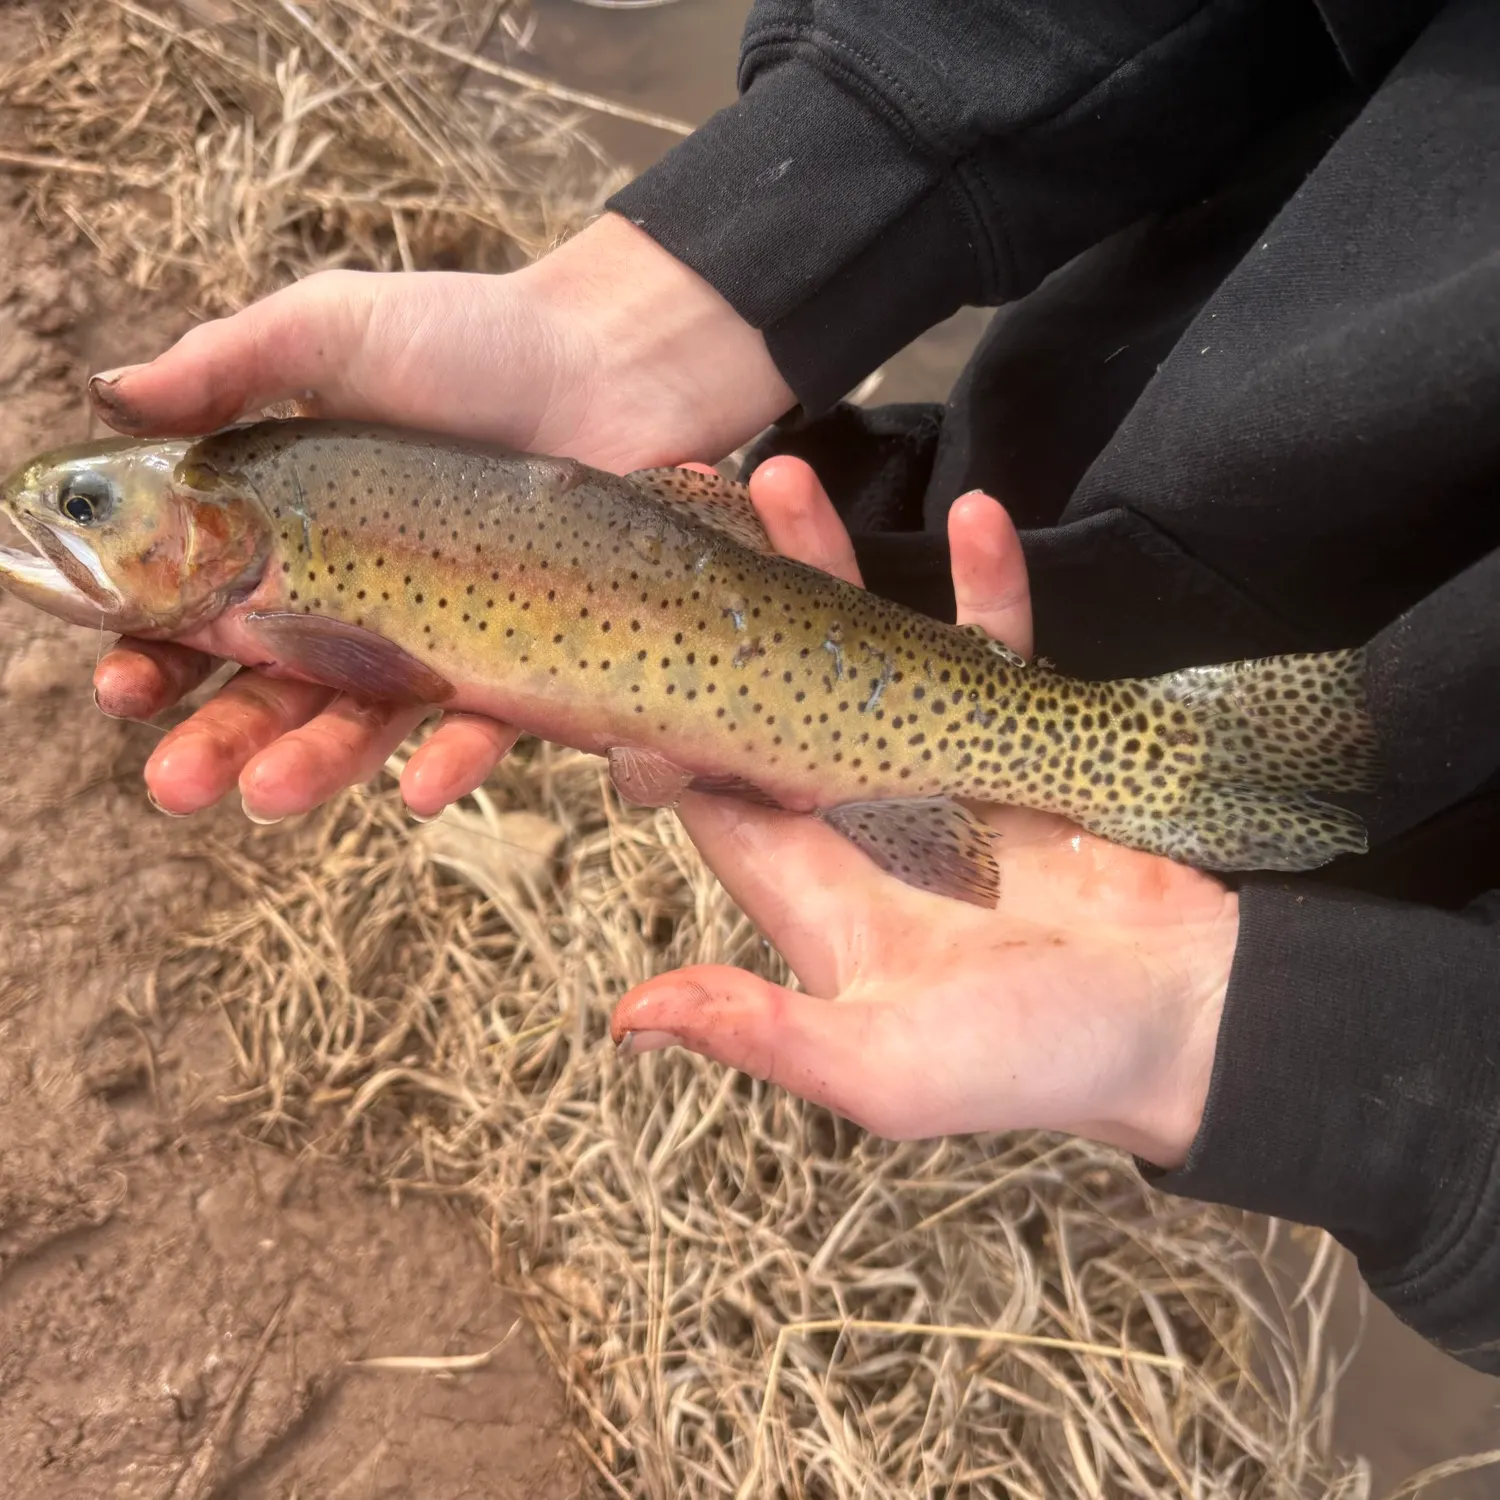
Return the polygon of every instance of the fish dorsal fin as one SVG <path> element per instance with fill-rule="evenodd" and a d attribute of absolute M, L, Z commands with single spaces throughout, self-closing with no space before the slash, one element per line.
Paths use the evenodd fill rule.
<path fill-rule="evenodd" d="M 624 477 L 675 513 L 703 525 L 713 527 L 741 545 L 760 552 L 771 553 L 774 549 L 753 506 L 746 486 L 722 477 L 674 467 L 636 470 Z"/>

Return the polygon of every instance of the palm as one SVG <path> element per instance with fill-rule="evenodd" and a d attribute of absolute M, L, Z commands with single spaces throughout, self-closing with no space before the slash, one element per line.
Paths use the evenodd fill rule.
<path fill-rule="evenodd" d="M 1106 1132 L 1115 1119 L 1138 1114 L 1143 1100 L 1110 1097 L 1109 1080 L 1152 1074 L 1180 1027 L 1181 975 L 1213 968 L 1234 930 L 1233 900 L 1218 883 L 1192 869 L 1095 839 L 1060 819 L 1006 809 L 990 811 L 1001 871 L 1000 904 L 989 911 L 920 892 L 881 872 L 836 833 L 807 819 L 694 796 L 680 808 L 689 833 L 728 890 L 785 956 L 807 995 L 794 999 L 735 970 L 691 970 L 643 987 L 621 1004 L 616 1029 L 650 1026 L 765 1078 L 770 1076 L 887 1136 L 912 1137 L 1024 1125 Z"/>

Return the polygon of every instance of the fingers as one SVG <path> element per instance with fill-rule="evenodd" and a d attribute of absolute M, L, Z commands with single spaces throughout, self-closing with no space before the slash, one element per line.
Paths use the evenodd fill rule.
<path fill-rule="evenodd" d="M 346 373 L 361 355 L 381 276 L 335 271 L 310 277 L 227 318 L 199 325 L 153 362 L 94 376 L 89 391 L 103 419 L 118 430 L 137 435 L 196 434 L 228 425 L 247 413 L 312 393 L 344 408 Z"/>
<path fill-rule="evenodd" d="M 431 710 L 423 706 L 365 705 L 321 687 L 242 671 L 211 701 L 164 737 L 145 767 L 146 782 L 153 801 L 168 814 L 187 815 L 212 805 L 238 786 L 246 814 L 255 821 L 270 822 L 305 813 L 348 786 L 371 780 Z M 405 768 L 401 788 L 410 808 L 420 817 L 431 817 L 479 785 L 516 740 L 515 730 L 475 716 L 448 716 Z M 110 704 L 117 707 L 128 695 L 117 685 L 111 688 Z"/>
<path fill-rule="evenodd" d="M 874 1011 L 856 1004 L 838 1004 L 789 991 L 738 968 L 699 966 L 656 977 L 626 994 L 611 1019 L 611 1034 L 627 1056 L 678 1044 L 710 1059 L 776 1085 L 863 1124 L 879 1121 L 884 1062 L 869 1046 Z"/>
<path fill-rule="evenodd" d="M 515 744 L 519 732 L 507 725 L 475 715 L 453 714 L 446 716 L 428 740 L 412 755 L 401 776 L 401 792 L 408 807 L 419 818 L 430 818 L 479 787 Z"/>
<path fill-rule="evenodd" d="M 245 813 L 257 822 L 273 822 L 309 811 L 347 786 L 374 780 L 389 757 L 431 710 L 424 705 L 361 704 L 341 695 L 304 725 L 288 731 L 244 766 L 238 780 Z"/>
<path fill-rule="evenodd" d="M 177 645 L 124 638 L 100 659 L 94 674 L 95 701 L 102 712 L 111 717 L 144 721 L 172 706 L 211 675 L 218 663 L 206 654 Z"/>
<path fill-rule="evenodd" d="M 1004 508 L 991 497 L 975 492 L 961 497 L 950 509 L 948 523 L 958 624 L 979 624 L 988 634 L 1029 659 L 1034 647 L 1029 582 L 1024 554 L 1015 528 Z"/>
<path fill-rule="evenodd" d="M 752 501 L 777 551 L 860 587 L 862 580 L 849 534 L 811 467 L 805 461 L 786 455 L 768 460 L 753 473 L 749 482 Z"/>
<path fill-rule="evenodd" d="M 846 935 L 861 932 L 879 909 L 887 923 L 900 914 L 899 903 L 914 894 L 881 871 L 848 840 L 813 817 L 756 807 L 735 798 L 686 792 L 675 809 L 691 839 L 734 902 L 777 947 L 807 990 L 818 995 L 837 994 L 847 981 L 850 958 Z"/>
<path fill-rule="evenodd" d="M 238 673 L 212 700 L 165 736 L 146 764 L 145 777 L 151 797 L 163 811 L 184 816 L 212 805 L 235 786 L 243 768 L 262 750 L 280 736 L 310 721 L 335 695 L 328 689 L 291 681 L 272 680 L 252 671 Z"/>
<path fill-rule="evenodd" d="M 847 531 L 813 470 L 803 460 L 780 456 L 769 460 L 753 473 L 749 485 L 751 499 L 776 552 L 813 566 L 858 586 L 863 582 Z M 711 476 L 719 472 L 705 463 L 689 462 L 679 467 Z"/>

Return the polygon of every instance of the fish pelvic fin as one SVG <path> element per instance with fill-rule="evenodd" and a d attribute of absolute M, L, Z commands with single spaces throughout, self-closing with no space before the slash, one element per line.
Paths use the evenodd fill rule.
<path fill-rule="evenodd" d="M 692 773 L 678 766 L 658 752 L 626 746 L 614 746 L 607 751 L 607 759 L 610 778 L 621 799 L 634 805 L 653 808 L 674 806 L 692 779 Z"/>
<path fill-rule="evenodd" d="M 1356 814 L 1322 799 L 1319 794 L 1369 792 L 1380 783 L 1378 743 L 1366 703 L 1363 650 L 1276 657 L 1182 670 L 1144 684 L 1166 712 L 1166 744 L 1192 768 L 1184 778 L 1183 794 L 1165 807 L 1133 805 L 1104 808 L 1077 818 L 1090 831 L 1209 870 L 1308 870 L 1368 848 L 1365 826 Z"/>
<path fill-rule="evenodd" d="M 739 544 L 763 553 L 773 553 L 774 549 L 759 517 L 753 506 L 746 486 L 717 475 L 706 475 L 690 470 L 667 467 L 638 470 L 625 476 L 628 481 L 673 512 L 700 525 L 708 526 L 728 536 Z"/>
<path fill-rule="evenodd" d="M 994 833 L 956 802 L 943 798 L 889 800 L 846 804 L 820 812 L 820 819 L 857 845 L 879 868 L 915 888 L 993 909 L 999 896 L 999 871 L 993 848 Z"/>

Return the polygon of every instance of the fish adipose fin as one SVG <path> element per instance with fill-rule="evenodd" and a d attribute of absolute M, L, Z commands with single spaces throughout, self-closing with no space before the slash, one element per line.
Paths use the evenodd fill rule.
<path fill-rule="evenodd" d="M 881 869 L 916 888 L 993 909 L 999 895 L 999 873 L 993 849 L 994 833 L 953 800 L 936 798 L 895 800 L 847 804 L 821 812 L 822 820 L 851 840 Z"/>
<path fill-rule="evenodd" d="M 1360 817 L 1316 795 L 1372 791 L 1381 779 L 1378 747 L 1365 700 L 1363 651 L 1287 656 L 1179 671 L 1146 684 L 1165 704 L 1171 721 L 1179 708 L 1186 722 L 1176 731 L 1182 752 L 1198 760 L 1186 798 L 1166 813 L 1149 807 L 1107 809 L 1096 818 L 1079 819 L 1090 831 L 1209 870 L 1305 870 L 1319 867 L 1341 855 L 1365 852 L 1369 843 Z"/>
<path fill-rule="evenodd" d="M 386 638 L 370 630 L 330 618 L 293 611 L 252 612 L 246 618 L 258 641 L 273 654 L 278 664 L 309 680 L 344 692 L 359 700 L 378 702 L 444 703 L 456 690 L 447 679 Z"/>
<path fill-rule="evenodd" d="M 1016 668 L 1025 668 L 1029 665 L 1027 659 L 991 635 L 980 625 L 971 623 L 953 627 L 961 634 L 982 643 L 989 651 L 1007 665 Z"/>
<path fill-rule="evenodd" d="M 675 513 L 695 522 L 718 530 L 742 545 L 763 553 L 774 552 L 768 536 L 751 502 L 748 487 L 717 475 L 705 475 L 694 471 L 669 467 L 637 470 L 624 477 Z"/>

